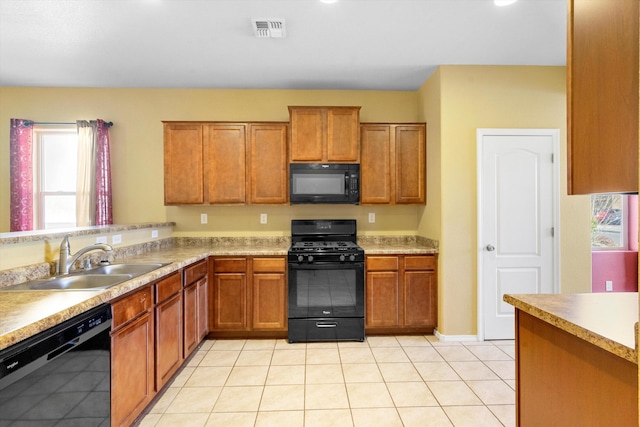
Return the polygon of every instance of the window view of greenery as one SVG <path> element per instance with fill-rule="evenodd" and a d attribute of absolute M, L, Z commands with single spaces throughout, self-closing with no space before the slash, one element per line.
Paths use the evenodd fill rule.
<path fill-rule="evenodd" d="M 627 239 L 627 196 L 619 194 L 600 194 L 591 196 L 591 209 L 592 217 L 591 221 L 592 249 L 628 249 Z"/>

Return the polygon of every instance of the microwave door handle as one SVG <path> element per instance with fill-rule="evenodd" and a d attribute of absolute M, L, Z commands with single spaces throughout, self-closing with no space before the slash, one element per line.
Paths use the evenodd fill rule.
<path fill-rule="evenodd" d="M 348 196 L 349 192 L 350 176 L 348 172 L 345 172 L 344 179 L 345 179 L 344 188 L 344 195 L 347 196 Z"/>

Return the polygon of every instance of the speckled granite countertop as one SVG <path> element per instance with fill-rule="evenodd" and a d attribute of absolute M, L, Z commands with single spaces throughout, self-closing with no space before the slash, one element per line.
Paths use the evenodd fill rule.
<path fill-rule="evenodd" d="M 504 301 L 529 314 L 562 330 L 634 363 L 638 364 L 638 352 L 635 329 L 638 321 L 638 293 L 587 293 L 583 294 L 552 294 L 504 295 Z"/>
<path fill-rule="evenodd" d="M 0 350 L 47 329 L 86 311 L 102 303 L 108 302 L 116 298 L 162 277 L 209 256 L 237 255 L 252 256 L 286 255 L 289 244 L 285 244 L 244 246 L 230 244 L 223 246 L 211 247 L 199 245 L 195 246 L 177 246 L 149 251 L 143 254 L 115 260 L 114 263 L 154 262 L 171 263 L 163 267 L 104 290 L 70 291 L 0 291 Z"/>
<path fill-rule="evenodd" d="M 365 255 L 400 254 L 438 254 L 438 242 L 434 240 L 418 236 L 358 236 L 358 243 L 365 251 Z"/>
<path fill-rule="evenodd" d="M 2 291 L 0 286 L 0 350 L 47 329 L 86 311 L 100 304 L 105 303 L 191 264 L 209 256 L 286 256 L 290 243 L 290 237 L 272 238 L 191 238 L 182 237 L 175 238 L 172 246 L 147 249 L 141 254 L 123 256 L 111 261 L 115 263 L 156 262 L 171 263 L 163 267 L 104 290 L 70 291 Z M 434 254 L 438 252 L 438 244 L 434 240 L 413 236 L 393 236 L 389 237 L 367 236 L 358 236 L 358 242 L 368 254 Z M 9 275 L 5 279 L 20 277 L 24 280 L 32 278 L 22 270 Z M 29 266 L 31 273 L 37 268 L 43 271 L 50 270 L 48 265 Z M 35 277 L 43 277 L 39 272 Z"/>

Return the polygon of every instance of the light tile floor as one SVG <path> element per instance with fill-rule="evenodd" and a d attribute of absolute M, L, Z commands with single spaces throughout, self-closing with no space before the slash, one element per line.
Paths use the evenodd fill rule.
<path fill-rule="evenodd" d="M 281 427 L 350 426 L 354 427 L 435 426 L 515 426 L 515 370 L 513 341 L 463 342 L 441 342 L 434 336 L 412 336 L 368 337 L 366 342 L 288 343 L 284 340 L 206 340 L 141 421 L 139 426 L 186 426 Z"/>

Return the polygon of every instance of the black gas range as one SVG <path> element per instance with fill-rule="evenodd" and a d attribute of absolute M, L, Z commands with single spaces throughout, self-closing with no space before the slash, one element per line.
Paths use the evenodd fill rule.
<path fill-rule="evenodd" d="M 288 336 L 290 342 L 309 341 L 356 340 L 363 341 L 365 337 L 364 332 L 364 250 L 357 245 L 357 220 L 293 220 L 291 228 L 292 244 L 288 252 L 288 266 L 289 276 L 288 287 L 289 305 L 288 315 L 289 321 Z"/>
<path fill-rule="evenodd" d="M 293 243 L 288 253 L 288 262 L 305 262 L 309 263 L 318 262 L 360 262 L 364 261 L 364 251 L 356 243 L 348 241 L 327 242 L 325 241 L 307 241 L 301 242 Z"/>

